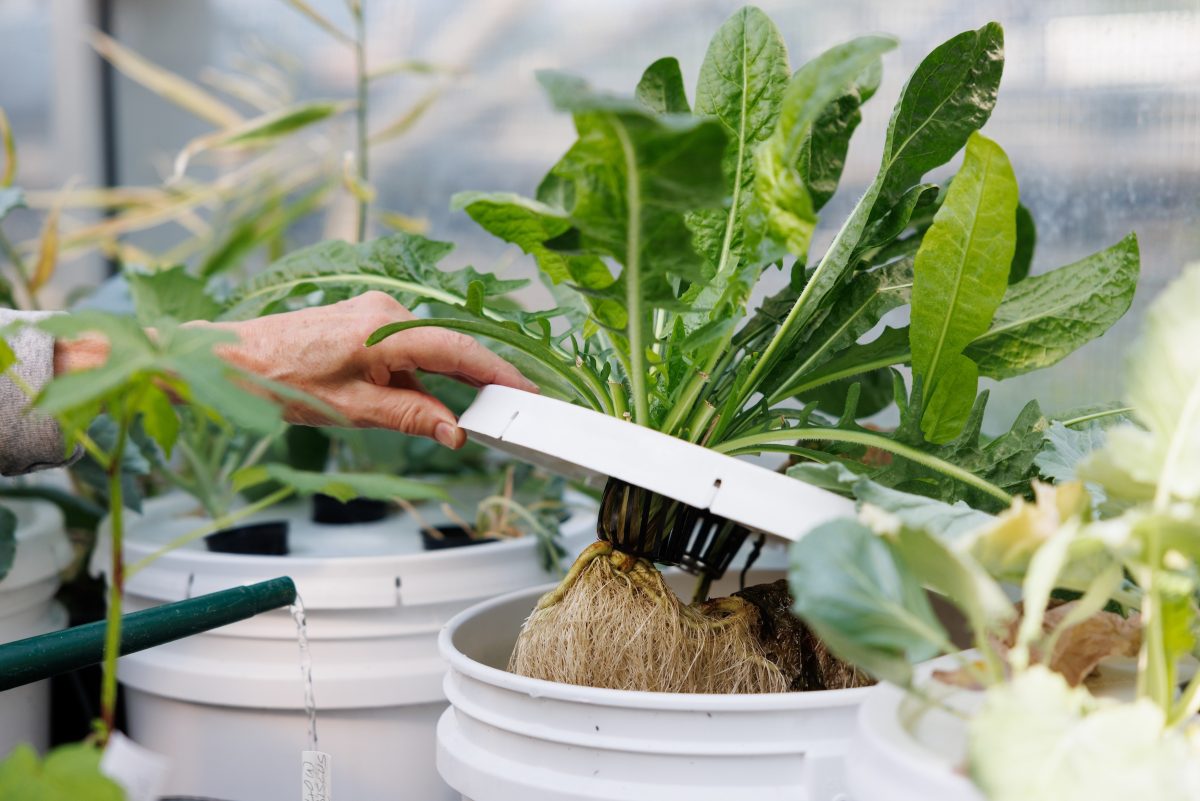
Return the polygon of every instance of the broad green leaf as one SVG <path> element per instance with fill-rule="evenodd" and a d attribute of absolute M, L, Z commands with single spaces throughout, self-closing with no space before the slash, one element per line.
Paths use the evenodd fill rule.
<path fill-rule="evenodd" d="M 924 59 L 906 85 L 894 109 L 889 126 L 882 162 L 877 176 L 838 231 L 770 345 L 758 371 L 746 383 L 747 396 L 757 389 L 764 372 L 775 366 L 776 353 L 786 350 L 826 304 L 827 297 L 842 281 L 869 222 L 884 217 L 900 197 L 928 171 L 948 161 L 986 121 L 994 104 L 1003 64 L 1002 31 L 998 24 L 990 23 L 977 31 L 967 31 L 943 43 Z"/>
<path fill-rule="evenodd" d="M 269 480 L 292 488 L 302 495 L 325 494 L 344 502 L 357 497 L 380 500 L 449 500 L 449 496 L 439 487 L 389 474 L 371 473 L 314 472 L 299 470 L 283 464 L 264 464 L 241 470 L 233 478 L 234 489 L 239 491 Z"/>
<path fill-rule="evenodd" d="M 678 61 L 672 57 L 665 57 L 655 62 L 647 68 L 639 82 L 634 96 L 651 111 L 657 114 L 687 114 L 690 110 Z"/>
<path fill-rule="evenodd" d="M 790 559 L 789 583 L 795 603 L 794 610 L 836 655 L 859 666 L 876 677 L 903 685 L 910 681 L 913 663 L 931 658 L 952 647 L 919 582 L 903 566 L 882 539 L 860 523 L 844 520 L 825 524 L 809 532 L 793 546 Z"/>
<path fill-rule="evenodd" d="M 14 801 L 125 801 L 126 796 L 121 787 L 101 772 L 100 765 L 102 750 L 89 743 L 74 743 L 55 748 L 42 761 L 29 744 L 20 744 L 0 762 L 0 798 Z"/>
<path fill-rule="evenodd" d="M 1079 261 L 1044 274 L 1027 278 L 1009 287 L 987 331 L 968 345 L 964 353 L 980 366 L 980 374 L 997 379 L 1004 379 L 1054 364 L 1084 344 L 1100 336 L 1128 310 L 1136 288 L 1140 262 L 1136 236 L 1131 234 L 1119 243 Z"/>
<path fill-rule="evenodd" d="M 1008 279 L 1010 285 L 1015 284 L 1023 280 L 1028 276 L 1032 263 L 1037 238 L 1036 225 L 1031 213 L 1023 204 L 1019 204 L 1016 213 L 1016 245 Z"/>
<path fill-rule="evenodd" d="M 879 212 L 888 211 L 905 192 L 931 170 L 946 163 L 967 143 L 968 137 L 986 123 L 994 107 L 1003 69 L 1003 31 L 999 24 L 991 22 L 977 30 L 964 32 L 943 43 L 925 58 L 906 84 L 889 123 L 877 193 L 873 203 Z M 880 213 L 871 213 L 871 218 L 878 218 Z"/>
<path fill-rule="evenodd" d="M 687 301 L 702 311 L 684 319 L 690 330 L 720 319 L 730 320 L 739 315 L 762 263 L 756 254 L 745 253 L 747 219 L 754 196 L 755 151 L 775 130 L 790 71 L 786 47 L 776 25 L 759 9 L 747 5 L 733 14 L 713 36 L 702 64 L 697 86 L 696 113 L 718 119 L 730 138 L 721 164 L 729 197 L 727 207 L 695 211 L 686 218 L 697 248 L 715 272 L 712 281 L 693 292 Z"/>
<path fill-rule="evenodd" d="M 485 298 L 494 298 L 526 285 L 527 281 L 503 281 L 490 274 L 479 273 L 469 267 L 456 271 L 443 271 L 436 265 L 454 248 L 450 244 L 427 239 L 415 234 L 400 233 L 354 246 L 334 239 L 292 252 L 238 289 L 227 302 L 222 319 L 243 319 L 278 310 L 286 300 L 319 291 L 323 304 L 346 299 L 368 290 L 381 290 L 410 306 L 425 301 L 435 301 L 464 307 L 468 288 L 473 281 L 481 281 Z"/>
<path fill-rule="evenodd" d="M 163 318 L 170 318 L 178 322 L 215 319 L 221 308 L 220 304 L 207 294 L 205 282 L 187 272 L 185 267 L 177 266 L 154 272 L 126 271 L 126 280 L 130 289 L 138 319 L 143 325 L 152 326 Z"/>
<path fill-rule="evenodd" d="M 0 580 L 3 580 L 11 568 L 15 557 L 17 519 L 15 514 L 7 508 L 0 506 Z"/>
<path fill-rule="evenodd" d="M 854 86 L 856 80 L 878 62 L 881 55 L 896 46 L 894 40 L 881 37 L 863 37 L 833 48 L 799 69 L 789 82 L 783 96 L 778 122 L 772 135 L 757 151 L 754 189 L 756 225 L 762 225 L 766 237 L 788 252 L 801 258 L 805 257 L 817 219 L 813 201 L 798 169 L 804 147 L 817 120 L 827 107 Z"/>
<path fill-rule="evenodd" d="M 705 253 L 719 276 L 732 275 L 742 256 L 747 211 L 753 198 L 755 174 L 755 150 L 773 134 L 779 118 L 781 103 L 790 73 L 786 46 L 775 24 L 758 8 L 747 5 L 728 18 L 710 41 L 697 83 L 696 113 L 716 118 L 727 131 L 729 142 L 723 158 L 723 170 L 730 201 L 727 208 L 696 216 L 689 221 L 699 240 L 713 242 L 715 247 Z"/>
<path fill-rule="evenodd" d="M 970 723 L 968 767 L 972 779 L 991 801 L 1029 801 L 1037 798 L 1058 801 L 1128 801 L 1135 798 L 1162 801 L 1184 801 L 1195 798 L 1200 786 L 1200 755 L 1183 732 L 1167 729 L 1162 710 L 1145 700 L 1122 704 L 1094 699 L 1085 687 L 1071 688 L 1061 675 L 1036 665 L 988 691 L 984 705 Z"/>
<path fill-rule="evenodd" d="M 652 309 L 675 306 L 677 281 L 696 283 L 712 278 L 696 257 L 684 219 L 687 212 L 720 205 L 725 193 L 720 163 L 727 137 L 720 122 L 681 115 L 654 115 L 642 103 L 593 91 L 581 80 L 558 73 L 542 72 L 538 76 L 556 108 L 573 113 L 579 139 L 553 169 L 557 191 L 571 201 L 568 211 L 574 228 L 547 246 L 574 253 L 611 257 L 624 268 L 606 295 L 623 302 L 628 319 L 622 332 L 628 341 L 628 370 L 633 399 L 633 418 L 638 424 L 651 425 L 645 353 L 653 338 Z"/>
<path fill-rule="evenodd" d="M 1004 294 L 1015 242 L 1016 180 L 1003 149 L 976 132 L 970 136 L 962 166 L 950 186 L 945 198 L 915 257 L 910 336 L 914 376 L 924 381 L 925 405 L 921 425 L 930 442 L 946 443 L 961 431 L 976 395 L 977 367 L 961 354 L 968 344 L 987 330 Z"/>
<path fill-rule="evenodd" d="M 1081 477 L 1101 484 L 1110 498 L 1138 501 L 1153 498 L 1156 506 L 1165 507 L 1172 500 L 1193 501 L 1200 497 L 1200 348 L 1194 344 L 1200 341 L 1200 265 L 1191 265 L 1165 289 L 1148 311 L 1142 334 L 1130 353 L 1126 395 L 1144 429 L 1126 425 L 1108 429 L 1106 447 L 1086 460 L 1079 470 Z"/>

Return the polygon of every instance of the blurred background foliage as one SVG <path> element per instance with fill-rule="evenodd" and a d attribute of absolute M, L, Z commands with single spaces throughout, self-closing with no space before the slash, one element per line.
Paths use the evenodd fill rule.
<path fill-rule="evenodd" d="M 570 121 L 550 111 L 532 76 L 537 67 L 577 71 L 602 87 L 629 92 L 644 66 L 665 51 L 679 56 L 690 86 L 712 30 L 741 3 L 735 0 L 368 0 L 360 32 L 353 0 L 6 0 L 0 6 L 0 105 L 8 111 L 20 148 L 19 183 L 27 188 L 31 210 L 18 210 L 6 224 L 14 241 L 34 260 L 49 211 L 59 204 L 57 269 L 44 292 L 51 307 L 64 304 L 114 259 L 151 268 L 184 260 L 196 272 L 233 277 L 251 271 L 288 248 L 330 237 L 356 238 L 362 204 L 370 200 L 367 234 L 416 229 L 459 244 L 446 266 L 471 265 L 509 277 L 532 277 L 533 265 L 446 207 L 452 192 L 493 188 L 530 194 L 546 167 L 545 154 L 572 141 Z M 1119 358 L 1145 304 L 1188 260 L 1200 256 L 1200 9 L 1193 0 L 914 0 L 819 3 L 808 0 L 762 0 L 798 60 L 854 35 L 880 30 L 899 36 L 902 46 L 885 60 L 885 80 L 852 145 L 841 191 L 824 215 L 836 223 L 872 176 L 891 101 L 923 52 L 955 32 L 995 18 L 1005 26 L 1007 58 L 1002 101 L 986 129 L 1011 155 L 1023 196 L 1039 227 L 1034 272 L 1065 264 L 1137 230 L 1142 247 L 1143 280 L 1132 312 L 1101 341 L 1069 357 L 1052 375 L 1036 373 L 998 387 L 989 411 L 998 427 L 1032 394 L 1051 412 L 1118 395 Z M 369 100 L 369 175 L 361 178 L 354 102 L 362 85 Z M 190 145 L 194 152 L 180 175 L 178 155 Z M 822 229 L 813 247 L 822 250 L 833 232 Z M 536 283 L 530 301 L 545 302 Z"/>

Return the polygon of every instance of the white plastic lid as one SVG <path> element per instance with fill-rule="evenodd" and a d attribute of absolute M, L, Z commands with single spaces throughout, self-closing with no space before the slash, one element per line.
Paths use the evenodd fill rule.
<path fill-rule="evenodd" d="M 713 513 L 759 531 L 795 540 L 822 522 L 855 514 L 853 502 L 833 493 L 736 458 L 625 421 L 558 400 L 497 385 L 485 386 L 460 418 L 460 425 L 477 441 L 565 476 L 600 486 L 609 476 Z"/>

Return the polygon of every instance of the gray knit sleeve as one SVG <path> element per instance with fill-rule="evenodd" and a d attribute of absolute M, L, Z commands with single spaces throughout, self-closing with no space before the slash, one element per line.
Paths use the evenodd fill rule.
<path fill-rule="evenodd" d="M 79 458 L 81 449 L 68 456 L 60 429 L 54 420 L 29 408 L 30 398 L 7 376 L 0 376 L 0 475 L 11 476 L 67 465 Z M 54 377 L 54 340 L 51 335 L 33 327 L 25 327 L 5 336 L 18 361 L 12 370 L 36 392 L 41 390 Z M 0 327 L 17 322 L 33 323 L 45 318 L 54 312 L 25 312 L 0 309 Z"/>

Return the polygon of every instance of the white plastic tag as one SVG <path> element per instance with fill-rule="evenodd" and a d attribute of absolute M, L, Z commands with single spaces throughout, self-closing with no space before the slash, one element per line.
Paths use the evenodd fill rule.
<path fill-rule="evenodd" d="M 100 763 L 101 772 L 124 788 L 127 801 L 156 801 L 163 793 L 170 769 L 170 759 L 141 746 L 115 730 L 110 736 Z"/>
<path fill-rule="evenodd" d="M 302 754 L 302 801 L 332 801 L 332 783 L 331 756 L 325 752 L 305 750 Z"/>

